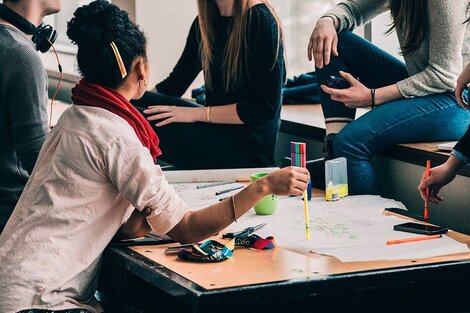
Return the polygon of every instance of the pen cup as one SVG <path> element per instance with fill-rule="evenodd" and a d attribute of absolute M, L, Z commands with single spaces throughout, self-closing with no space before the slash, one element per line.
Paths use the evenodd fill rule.
<path fill-rule="evenodd" d="M 347 196 L 348 194 L 347 166 L 347 161 L 345 157 L 341 158 L 338 158 L 326 161 L 325 164 L 325 183 L 326 187 L 325 192 L 325 197 L 327 201 L 335 201 Z"/>
<path fill-rule="evenodd" d="M 272 195 L 268 195 L 262 198 L 254 207 L 256 214 L 261 215 L 270 215 L 274 214 L 277 208 L 278 204 L 278 196 L 273 194 Z M 250 181 L 253 182 L 260 178 L 265 177 L 263 176 L 269 175 L 266 173 L 255 173 L 250 176 Z"/>

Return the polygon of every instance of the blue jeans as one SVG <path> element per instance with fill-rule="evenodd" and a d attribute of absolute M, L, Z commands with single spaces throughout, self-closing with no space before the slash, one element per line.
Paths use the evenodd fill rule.
<path fill-rule="evenodd" d="M 407 99 L 401 99 L 382 104 L 349 124 L 336 135 L 333 142 L 333 157 L 346 157 L 348 161 L 348 179 L 350 194 L 380 194 L 380 184 L 377 176 L 371 164 L 371 158 L 375 155 L 396 144 L 403 143 L 457 140 L 464 134 L 470 121 L 470 116 L 469 112 L 459 107 L 453 93 L 448 92 Z M 344 32 L 339 35 L 338 49 L 339 57 L 333 57 L 331 63 L 322 69 L 317 69 L 318 83 L 323 83 L 329 75 L 337 75 L 340 70 L 350 73 L 354 76 L 359 78 L 364 85 L 370 88 L 378 88 L 389 85 L 408 77 L 405 65 L 397 59 L 363 39 L 349 32 Z M 329 96 L 320 89 L 321 102 L 325 118 L 345 117 L 354 119 L 356 110 L 345 107 L 342 103 L 332 101 Z"/>

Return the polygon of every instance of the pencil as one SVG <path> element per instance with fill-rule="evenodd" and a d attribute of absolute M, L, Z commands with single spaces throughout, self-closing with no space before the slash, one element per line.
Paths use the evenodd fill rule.
<path fill-rule="evenodd" d="M 223 182 L 217 182 L 200 185 L 197 185 L 196 188 L 197 189 L 207 188 L 212 187 L 224 185 L 234 183 L 236 183 L 236 181 L 227 181 Z"/>
<path fill-rule="evenodd" d="M 226 193 L 236 190 L 243 188 L 245 186 L 238 186 L 236 187 L 235 187 L 228 189 L 220 191 L 217 191 L 215 194 L 216 196 Z"/>
<path fill-rule="evenodd" d="M 428 236 L 414 237 L 406 238 L 402 239 L 390 240 L 387 241 L 387 245 L 391 245 L 403 243 L 413 242 L 429 240 L 441 238 L 443 236 L 441 235 L 432 235 Z"/>
<path fill-rule="evenodd" d="M 429 216 L 428 207 L 428 201 L 429 193 L 430 191 L 428 186 L 426 189 L 426 199 L 424 205 L 424 219 L 427 220 L 428 220 Z M 426 163 L 426 169 L 425 176 L 426 180 L 430 175 L 430 172 L 431 164 L 430 160 L 427 160 Z"/>
<path fill-rule="evenodd" d="M 306 240 L 310 240 L 309 216 L 308 201 L 307 195 L 307 191 L 306 190 L 303 192 L 304 204 L 304 212 L 305 220 L 306 236 Z"/>

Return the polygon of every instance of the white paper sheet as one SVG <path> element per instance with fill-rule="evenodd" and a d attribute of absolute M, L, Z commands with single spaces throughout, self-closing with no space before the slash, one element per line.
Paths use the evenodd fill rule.
<path fill-rule="evenodd" d="M 311 241 L 306 241 L 305 236 L 303 202 L 300 197 L 293 198 L 281 197 L 279 207 L 276 213 L 270 216 L 257 216 L 252 209 L 241 218 L 237 224 L 232 224 L 228 230 L 235 231 L 264 222 L 269 224 L 256 233 L 262 236 L 275 236 L 277 245 L 303 254 L 311 252 L 334 256 L 344 262 L 380 260 L 416 259 L 457 253 L 468 252 L 467 245 L 458 242 L 446 236 L 440 239 L 393 245 L 386 245 L 387 240 L 399 239 L 420 236 L 393 230 L 393 225 L 403 223 L 402 219 L 392 216 L 383 215 L 384 208 L 392 207 L 405 208 L 402 204 L 396 201 L 375 196 L 351 196 L 336 202 L 327 202 L 322 198 L 313 199 L 309 203 Z"/>

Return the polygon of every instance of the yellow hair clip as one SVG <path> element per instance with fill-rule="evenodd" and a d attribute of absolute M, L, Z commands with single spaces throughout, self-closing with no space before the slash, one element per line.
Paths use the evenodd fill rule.
<path fill-rule="evenodd" d="M 110 41 L 112 42 L 110 44 L 114 53 L 118 66 L 121 73 L 122 79 L 124 79 L 127 75 L 127 71 L 124 65 L 124 63 L 121 56 L 119 51 L 114 41 Z"/>

